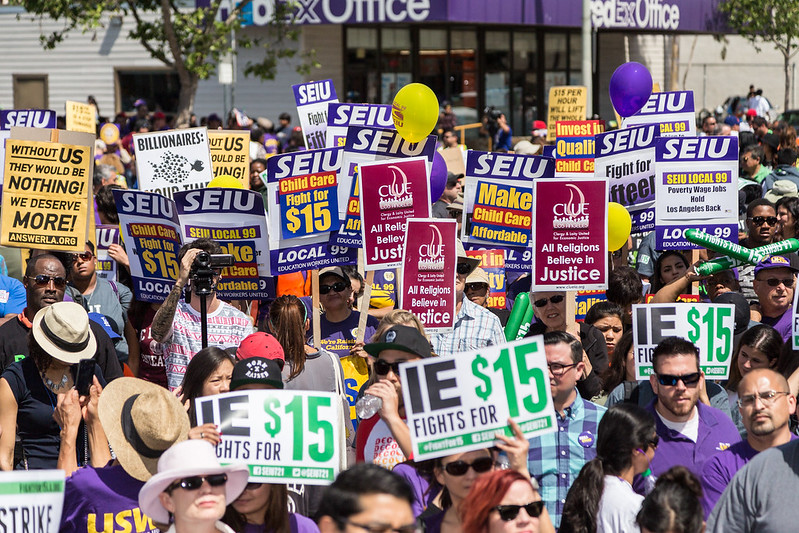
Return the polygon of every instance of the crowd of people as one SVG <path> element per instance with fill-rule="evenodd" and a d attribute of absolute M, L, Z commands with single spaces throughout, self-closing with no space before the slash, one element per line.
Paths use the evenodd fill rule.
<path fill-rule="evenodd" d="M 799 355 L 792 343 L 793 303 L 799 255 L 772 256 L 754 265 L 700 277 L 685 251 L 655 251 L 652 235 L 635 236 L 615 259 L 604 301 L 595 303 L 579 323 L 571 313 L 566 292 L 530 292 L 534 318 L 526 336 L 543 335 L 556 430 L 528 440 L 512 419 L 513 436 L 498 435 L 492 447 L 414 462 L 399 368 L 405 362 L 458 354 L 506 342 L 503 330 L 516 294 L 530 291 L 530 274 L 505 275 L 507 306 L 491 307 L 494 279 L 457 243 L 455 327 L 451 332 L 428 334 L 417 316 L 398 308 L 399 279 L 394 271 L 376 272 L 369 302 L 362 303 L 365 281 L 354 264 L 319 270 L 320 338 L 313 339 L 310 273 L 301 272 L 276 278 L 274 298 L 258 302 L 224 301 L 210 291 L 205 325 L 191 269 L 199 252 L 220 253 L 219 242 L 197 238 L 179 249 L 177 280 L 162 304 L 135 301 L 125 248 L 114 244 L 108 252 L 117 265 L 117 279 L 98 277 L 96 247 L 91 241 L 80 254 L 33 249 L 20 278 L 0 277 L 0 470 L 62 469 L 67 473 L 61 531 L 112 531 L 117 525 L 137 531 L 327 532 L 335 531 L 481 533 L 518 532 L 668 532 L 791 531 L 792 497 L 799 489 L 796 396 L 799 391 Z M 225 440 L 220 428 L 197 417 L 195 399 L 252 389 L 333 392 L 341 397 L 341 472 L 330 486 L 252 483 L 243 465 L 220 465 L 215 448 Z M 796 237 L 799 206 L 796 130 L 785 123 L 769 124 L 757 113 L 729 126 L 740 139 L 740 244 L 752 248 Z M 686 339 L 668 336 L 654 349 L 651 379 L 636 381 L 631 309 L 644 301 L 674 302 L 697 286 L 704 301 L 735 305 L 734 347 L 728 380 L 713 382 L 701 372 L 698 347 Z M 168 128 L 163 112 L 150 113 L 143 99 L 132 116 L 113 119 L 120 131 L 119 145 L 106 145 L 98 155 L 121 154 L 121 169 L 107 159 L 96 166 L 94 181 L 97 223 L 119 224 L 111 190 L 134 185 L 132 133 Z M 253 121 L 234 109 L 225 127 L 252 131 L 250 188 L 265 195 L 266 157 L 302 147 L 285 113 L 277 129 L 266 118 Z M 450 172 L 443 193 L 432 206 L 432 216 L 463 221 L 462 174 Z M 454 115 L 444 107 L 441 118 L 441 149 L 465 150 L 454 133 Z M 493 110 L 497 150 L 511 150 L 511 134 L 501 112 Z M 531 137 L 515 144 L 534 153 L 546 144 L 546 125 L 537 120 Z M 366 395 L 380 399 L 376 414 L 359 419 L 351 408 Z M 706 118 L 700 127 L 705 135 L 725 134 Z M 223 127 L 221 118 L 213 114 L 201 121 L 210 128 Z M 701 250 L 699 262 L 712 258 L 714 253 Z M 203 325 L 211 342 L 203 348 Z"/>

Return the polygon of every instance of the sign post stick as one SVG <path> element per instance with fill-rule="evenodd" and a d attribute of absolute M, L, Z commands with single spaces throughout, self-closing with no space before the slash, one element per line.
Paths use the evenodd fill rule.
<path fill-rule="evenodd" d="M 365 336 L 365 331 L 371 297 L 372 287 L 375 271 L 371 270 L 366 273 L 366 277 L 364 283 L 364 292 L 359 309 L 360 314 L 359 319 L 358 330 L 356 339 L 356 343 L 359 343 L 363 341 Z"/>
<path fill-rule="evenodd" d="M 319 270 L 315 268 L 312 272 L 312 304 L 313 308 L 312 313 L 312 322 L 313 342 L 314 348 L 321 349 L 321 327 L 320 320 L 319 297 Z"/>

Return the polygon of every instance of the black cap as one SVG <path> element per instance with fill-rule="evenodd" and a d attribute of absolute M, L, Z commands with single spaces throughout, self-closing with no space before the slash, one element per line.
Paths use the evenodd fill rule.
<path fill-rule="evenodd" d="M 391 349 L 404 351 L 422 358 L 428 358 L 432 356 L 432 350 L 429 342 L 416 328 L 400 325 L 395 325 L 384 332 L 379 339 L 378 342 L 366 344 L 363 349 L 372 356 L 379 357 L 380 352 Z"/>
<path fill-rule="evenodd" d="M 464 174 L 461 173 L 457 174 L 452 172 L 448 172 L 447 177 L 447 187 L 453 187 L 460 179 L 464 177 Z"/>
<path fill-rule="evenodd" d="M 245 385 L 250 384 L 268 385 L 278 389 L 283 389 L 282 377 L 280 367 L 276 361 L 262 357 L 251 357 L 239 361 L 235 364 L 230 385 L 230 390 L 235 390 Z"/>
<path fill-rule="evenodd" d="M 779 136 L 773 133 L 769 133 L 764 135 L 762 139 L 762 144 L 770 146 L 774 151 L 778 150 L 780 144 L 780 140 Z"/>

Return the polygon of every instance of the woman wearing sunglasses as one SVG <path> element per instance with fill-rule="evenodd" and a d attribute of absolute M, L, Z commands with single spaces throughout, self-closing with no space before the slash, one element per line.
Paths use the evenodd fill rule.
<path fill-rule="evenodd" d="M 236 499 L 244 490 L 247 485 L 249 471 L 246 465 L 220 466 L 213 446 L 204 440 L 187 440 L 174 445 L 165 452 L 158 461 L 158 473 L 148 480 L 139 493 L 139 504 L 142 511 L 158 524 L 170 524 L 166 533 L 205 533 L 218 532 L 233 533 L 234 530 L 220 521 L 225 513 L 227 503 Z"/>
<path fill-rule="evenodd" d="M 475 482 L 466 498 L 462 507 L 462 533 L 550 533 L 555 531 L 543 502 L 536 489 L 528 478 L 513 470 L 501 470 L 488 473 Z"/>
<path fill-rule="evenodd" d="M 569 491 L 565 501 L 560 533 L 578 532 L 615 533 L 638 532 L 636 517 L 641 507 L 643 497 L 635 493 L 632 486 L 634 476 L 646 471 L 655 454 L 659 439 L 656 433 L 655 422 L 651 414 L 642 408 L 631 404 L 620 404 L 609 409 L 600 422 L 597 433 L 597 456 L 584 466 Z"/>

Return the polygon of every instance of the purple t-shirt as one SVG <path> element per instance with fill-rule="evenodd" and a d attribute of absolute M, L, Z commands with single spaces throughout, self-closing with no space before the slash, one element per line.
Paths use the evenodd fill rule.
<path fill-rule="evenodd" d="M 781 315 L 775 318 L 763 316 L 761 317 L 760 322 L 773 328 L 780 334 L 784 342 L 789 342 L 792 335 L 792 319 L 793 311 L 791 306 Z"/>
<path fill-rule="evenodd" d="M 60 529 L 61 533 L 86 531 L 90 532 L 113 531 L 135 531 L 139 533 L 159 533 L 159 529 L 155 526 L 150 518 L 143 514 L 139 507 L 138 494 L 144 483 L 132 477 L 119 465 L 111 465 L 101 468 L 96 468 L 89 466 L 81 468 L 66 479 L 63 510 Z"/>
<path fill-rule="evenodd" d="M 316 524 L 310 519 L 302 515 L 293 513 L 289 513 L 289 522 L 291 533 L 319 533 L 319 530 Z M 243 533 L 273 533 L 273 530 L 266 531 L 263 525 L 247 524 L 242 532 Z"/>
<path fill-rule="evenodd" d="M 352 311 L 348 318 L 340 322 L 331 322 L 323 315 L 320 320 L 321 338 L 321 348 L 329 351 L 341 357 L 349 356 L 351 348 L 355 345 L 356 340 L 356 336 L 360 314 L 358 311 Z M 379 321 L 373 317 L 369 316 L 366 323 L 364 342 L 369 343 L 376 329 Z"/>
<path fill-rule="evenodd" d="M 421 476 L 416 468 L 410 464 L 406 463 L 400 463 L 394 467 L 393 472 L 398 474 L 406 480 L 411 487 L 414 495 L 414 500 L 412 507 L 414 517 L 418 518 L 427 507 L 433 499 L 437 496 L 438 490 L 430 490 L 430 484 L 425 478 Z"/>

